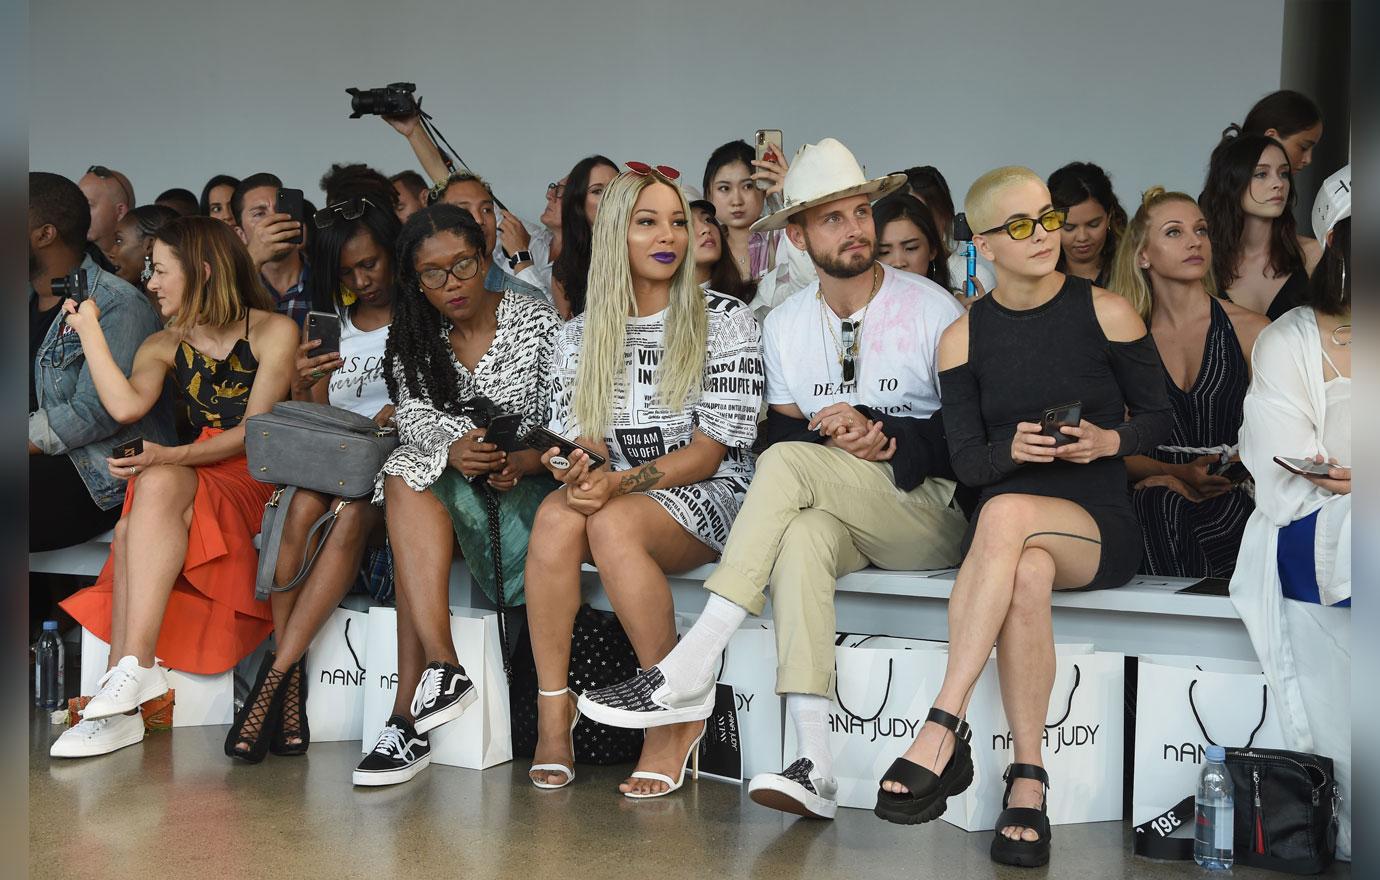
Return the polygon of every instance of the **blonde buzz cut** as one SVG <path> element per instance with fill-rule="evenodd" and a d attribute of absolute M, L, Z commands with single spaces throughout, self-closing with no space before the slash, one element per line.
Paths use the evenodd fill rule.
<path fill-rule="evenodd" d="M 1045 181 L 1032 169 L 1022 166 L 1004 166 L 982 174 L 969 188 L 964 199 L 964 210 L 971 230 L 979 234 L 1002 223 L 1006 218 L 998 215 L 997 202 L 1002 192 L 1014 185 L 1032 181 L 1045 187 Z"/>

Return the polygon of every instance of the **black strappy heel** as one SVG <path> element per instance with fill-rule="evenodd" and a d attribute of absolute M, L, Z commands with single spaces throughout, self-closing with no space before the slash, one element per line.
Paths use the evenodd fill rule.
<path fill-rule="evenodd" d="M 873 811 L 878 817 L 894 823 L 912 825 L 931 821 L 940 817 L 945 811 L 948 798 L 966 791 L 973 779 L 974 770 L 969 743 L 971 731 L 965 720 L 937 708 L 931 708 L 926 720 L 934 722 L 955 734 L 955 749 L 939 776 L 929 769 L 903 758 L 896 759 L 882 779 L 906 786 L 909 791 L 903 794 L 889 792 L 879 787 L 877 803 Z"/>
<path fill-rule="evenodd" d="M 260 667 L 257 678 L 227 735 L 224 747 L 225 755 L 256 765 L 264 760 L 281 721 L 281 706 L 285 689 L 283 685 L 287 674 L 273 671 L 274 653 L 266 653 Z M 265 688 L 272 689 L 272 696 L 262 703 L 260 697 Z M 246 734 L 246 726 L 254 726 L 254 734 Z M 239 745 L 247 745 L 248 749 L 239 749 Z"/>
<path fill-rule="evenodd" d="M 1020 763 L 1012 763 L 1005 772 L 1006 789 L 1003 801 L 1003 810 L 997 819 L 995 835 L 990 852 L 992 861 L 1002 864 L 1023 867 L 1040 867 L 1049 863 L 1051 850 L 1051 828 L 1047 813 L 1048 774 L 1043 767 Z M 1011 808 L 1007 806 L 1014 781 L 1019 778 L 1033 779 L 1042 783 L 1044 790 L 1040 809 L 1023 807 Z M 1001 833 L 1002 829 L 1011 826 L 1031 829 L 1039 834 L 1039 840 L 1010 839 Z"/>
<path fill-rule="evenodd" d="M 307 695 L 307 680 L 304 654 L 287 672 L 280 688 L 284 693 L 280 710 L 280 722 L 269 749 L 275 756 L 300 756 L 307 752 L 310 740 L 310 731 L 305 706 Z M 293 743 L 293 738 L 299 742 Z"/>

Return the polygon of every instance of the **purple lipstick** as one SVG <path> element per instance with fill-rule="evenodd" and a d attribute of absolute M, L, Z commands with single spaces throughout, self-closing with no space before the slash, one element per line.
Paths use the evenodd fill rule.
<path fill-rule="evenodd" d="M 675 262 L 677 258 L 675 254 L 671 252 L 659 252 L 652 255 L 652 258 L 662 264 L 670 264 Z"/>

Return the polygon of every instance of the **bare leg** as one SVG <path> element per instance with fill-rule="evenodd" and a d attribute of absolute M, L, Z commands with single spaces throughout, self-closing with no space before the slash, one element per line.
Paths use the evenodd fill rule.
<path fill-rule="evenodd" d="M 681 527 L 653 498 L 634 494 L 613 499 L 588 520 L 589 545 L 606 591 L 644 669 L 664 658 L 676 644 L 673 600 L 665 573 L 683 572 L 714 560 L 716 553 Z M 690 744 L 705 727 L 702 721 L 651 728 L 645 731 L 644 746 L 636 769 L 678 776 Z M 669 788 L 661 781 L 630 778 L 620 785 L 620 791 L 654 795 Z"/>
<path fill-rule="evenodd" d="M 126 548 L 139 548 L 139 563 L 128 567 L 126 627 L 121 639 L 121 651 L 136 656 L 141 666 L 151 667 L 155 660 L 156 643 L 169 597 L 185 563 L 192 506 L 198 482 L 195 468 L 158 465 L 139 475 L 140 487 L 127 517 Z"/>
<path fill-rule="evenodd" d="M 333 500 L 321 493 L 298 489 L 287 512 L 275 573 L 275 585 L 285 585 L 295 576 L 307 554 L 306 535 L 311 525 L 322 515 Z M 301 588 L 288 591 L 271 593 L 270 600 L 278 652 L 281 653 L 281 643 L 293 610 L 301 594 Z"/>
<path fill-rule="evenodd" d="M 411 721 L 413 717 L 411 709 L 412 698 L 426 663 L 423 647 L 412 621 L 412 613 L 404 593 L 395 589 L 395 601 L 397 634 L 398 676 L 393 713 Z"/>
<path fill-rule="evenodd" d="M 111 630 L 110 649 L 107 668 L 113 668 L 121 657 L 125 642 L 128 583 L 128 571 L 127 522 L 123 517 L 116 524 L 111 548 L 112 564 Z"/>
<path fill-rule="evenodd" d="M 449 612 L 449 574 L 453 556 L 454 534 L 450 515 L 440 501 L 429 491 L 415 492 L 399 477 L 389 476 L 385 483 L 386 517 L 396 576 L 395 590 L 400 595 L 407 593 L 406 606 L 428 662 L 440 661 L 458 665 L 458 658 L 451 636 Z"/>
<path fill-rule="evenodd" d="M 1101 557 L 1100 533 L 1094 520 L 1082 507 L 1065 499 L 1012 494 L 993 497 L 981 510 L 972 545 L 959 572 L 949 603 L 950 650 L 945 678 L 934 706 L 960 717 L 964 713 L 973 688 L 1010 611 L 1018 566 L 1026 548 L 1044 550 L 1055 563 L 1054 583 L 1065 588 L 1084 586 L 1094 577 Z M 953 737 L 936 723 L 926 722 L 904 757 L 939 774 L 953 753 Z M 908 791 L 904 785 L 886 780 L 882 788 L 897 794 Z"/>
<path fill-rule="evenodd" d="M 548 691 L 558 691 L 568 686 L 571 645 L 574 623 L 580 604 L 580 565 L 592 560 L 586 535 L 587 517 L 567 506 L 565 489 L 549 494 L 539 508 L 534 521 L 532 535 L 541 537 L 530 542 L 525 567 L 527 618 L 539 688 Z M 574 764 L 570 751 L 569 732 L 575 709 L 574 699 L 538 699 L 538 740 L 534 754 L 534 763 Z M 564 783 L 565 775 L 559 772 L 539 771 L 532 774 L 533 780 L 553 785 Z"/>

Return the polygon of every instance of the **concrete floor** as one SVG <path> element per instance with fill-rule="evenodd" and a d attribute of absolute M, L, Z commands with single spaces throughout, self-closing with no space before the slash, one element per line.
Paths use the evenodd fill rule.
<path fill-rule="evenodd" d="M 1050 869 L 997 868 L 988 858 L 989 833 L 969 834 L 939 821 L 915 829 L 888 825 L 865 811 L 843 809 L 835 822 L 808 822 L 761 808 L 747 798 L 746 789 L 706 779 L 662 800 L 635 802 L 619 797 L 615 786 L 629 768 L 581 766 L 570 789 L 540 792 L 526 782 L 523 762 L 479 772 L 435 765 L 407 785 L 377 789 L 353 789 L 349 773 L 361 755 L 355 743 L 315 743 L 305 758 L 274 758 L 254 767 L 233 763 L 222 755 L 224 727 L 188 728 L 152 735 L 141 745 L 85 761 L 52 761 L 46 749 L 60 729 L 32 717 L 29 788 L 31 878 L 197 878 L 201 880 L 254 880 L 258 878 L 478 878 L 518 876 L 586 880 L 597 878 L 829 877 L 868 878 L 1186 878 L 1204 873 L 1190 863 L 1157 864 L 1129 856 L 1130 828 L 1117 822 L 1056 828 Z M 1235 878 L 1281 877 L 1238 867 Z M 1351 877 L 1349 866 L 1336 865 L 1325 877 Z"/>

